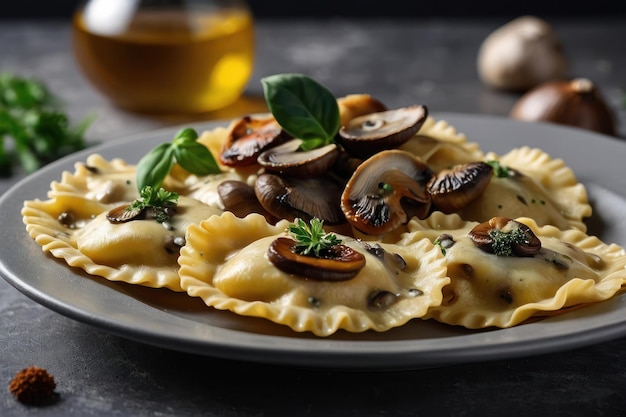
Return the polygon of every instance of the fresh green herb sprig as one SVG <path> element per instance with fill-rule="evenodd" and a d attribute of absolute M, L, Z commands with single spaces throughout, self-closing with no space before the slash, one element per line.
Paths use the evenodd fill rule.
<path fill-rule="evenodd" d="M 143 190 L 147 185 L 157 190 L 173 167 L 174 163 L 178 163 L 183 168 L 193 174 L 201 176 L 219 173 L 220 169 L 212 153 L 203 145 L 197 141 L 198 135 L 194 129 L 190 128 L 182 128 L 175 136 L 172 142 L 158 145 L 138 161 L 136 178 L 138 190 Z"/>
<path fill-rule="evenodd" d="M 127 207 L 126 211 L 141 211 L 150 208 L 155 209 L 155 218 L 160 224 L 168 220 L 170 216 L 165 209 L 176 206 L 179 198 L 178 193 L 168 191 L 162 188 L 154 188 L 150 186 L 144 186 L 140 191 L 140 198 L 134 201 L 131 205 Z"/>
<path fill-rule="evenodd" d="M 495 160 L 492 160 L 485 162 L 493 168 L 494 175 L 498 178 L 509 178 L 511 175 L 511 170 L 507 167 L 502 165 L 499 161 Z"/>
<path fill-rule="evenodd" d="M 434 242 L 433 241 L 434 246 L 438 246 L 439 247 L 442 254 L 443 255 L 445 256 L 447 252 L 446 247 L 445 249 L 444 244 L 440 238 L 438 238 L 440 237 L 436 238 Z"/>
<path fill-rule="evenodd" d="M 342 242 L 334 233 L 325 233 L 323 226 L 323 221 L 317 218 L 313 218 L 309 225 L 301 219 L 297 219 L 287 228 L 296 242 L 295 249 L 296 253 L 309 256 L 321 257 L 325 251 Z"/>
<path fill-rule="evenodd" d="M 10 73 L 1 73 L 0 78 L 0 176 L 10 176 L 13 172 L 14 162 L 16 158 L 27 173 L 33 172 L 48 163 L 68 154 L 86 148 L 84 133 L 90 124 L 93 118 L 87 118 L 75 126 L 70 126 L 68 116 L 63 110 L 59 99 L 49 91 L 43 83 L 37 80 L 18 77 Z"/>
<path fill-rule="evenodd" d="M 303 140 L 301 150 L 311 150 L 332 143 L 340 127 L 340 114 L 336 98 L 327 88 L 304 74 L 287 73 L 274 75 L 266 77 L 261 80 L 267 105 L 275 119 L 286 132 L 295 137 Z"/>

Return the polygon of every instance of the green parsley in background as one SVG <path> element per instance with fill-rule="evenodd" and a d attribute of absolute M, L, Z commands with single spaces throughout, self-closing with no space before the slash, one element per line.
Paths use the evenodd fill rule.
<path fill-rule="evenodd" d="M 84 132 L 91 122 L 91 117 L 74 126 L 70 126 L 68 117 L 64 112 L 58 99 L 40 81 L 18 77 L 10 73 L 0 73 L 0 176 L 8 176 L 12 174 L 17 161 L 27 173 L 31 173 L 46 164 L 66 155 L 85 148 Z"/>

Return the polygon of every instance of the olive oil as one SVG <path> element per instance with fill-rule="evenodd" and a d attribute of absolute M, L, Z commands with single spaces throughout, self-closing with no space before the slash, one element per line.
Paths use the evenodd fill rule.
<path fill-rule="evenodd" d="M 82 12 L 76 13 L 73 23 L 73 42 L 75 57 L 86 78 L 116 105 L 127 110 L 154 113 L 193 113 L 211 111 L 231 104 L 243 93 L 252 71 L 254 56 L 254 35 L 252 18 L 248 10 L 227 9 L 211 12 L 198 11 L 193 14 L 176 11 L 150 10 L 138 11 L 123 30 L 113 34 L 91 31 Z"/>

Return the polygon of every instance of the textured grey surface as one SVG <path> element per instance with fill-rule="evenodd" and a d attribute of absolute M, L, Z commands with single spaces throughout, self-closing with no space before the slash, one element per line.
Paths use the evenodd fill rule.
<path fill-rule="evenodd" d="M 64 317 L 33 302 L 0 279 L 0 393 L 0 416 L 260 416 L 293 415 L 329 416 L 488 415 L 623 415 L 626 404 L 626 338 L 585 348 L 541 356 L 406 372 L 360 373 L 288 368 L 215 359 L 157 348 L 109 335 Z M 96 142 L 166 126 L 232 116 L 244 109 L 257 108 L 261 77 L 280 72 L 307 72 L 339 95 L 357 92 L 369 92 L 391 106 L 424 102 L 434 111 L 507 115 L 517 95 L 492 91 L 479 83 L 475 67 L 476 52 L 484 36 L 504 22 L 496 20 L 459 20 L 371 21 L 331 20 L 296 22 L 262 21 L 257 24 L 257 63 L 245 100 L 224 111 L 192 118 L 182 117 L 159 118 L 127 114 L 112 107 L 81 78 L 74 64 L 70 48 L 69 22 L 0 22 L 0 71 L 12 71 L 41 78 L 64 99 L 73 120 L 95 113 L 97 118 L 89 132 L 90 140 Z M 623 102 L 626 60 L 620 40 L 626 39 L 626 20 L 562 20 L 553 22 L 570 55 L 572 75 L 593 78 L 618 113 L 621 137 L 625 131 Z M 25 406 L 12 399 L 5 387 L 17 370 L 32 364 L 47 368 L 57 379 L 58 402 L 39 409 Z M 6 191 L 19 177 L 0 181 L 0 192 Z"/>

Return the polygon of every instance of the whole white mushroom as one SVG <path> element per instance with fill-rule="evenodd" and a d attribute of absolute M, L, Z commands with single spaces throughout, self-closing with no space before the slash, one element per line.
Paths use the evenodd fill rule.
<path fill-rule="evenodd" d="M 487 85 L 498 89 L 514 91 L 526 91 L 544 82 L 565 78 L 568 68 L 568 64 L 562 43 L 549 23 L 539 18 L 532 16 L 523 16 L 515 19 L 495 30 L 483 41 L 479 50 L 477 66 L 480 79 Z"/>

